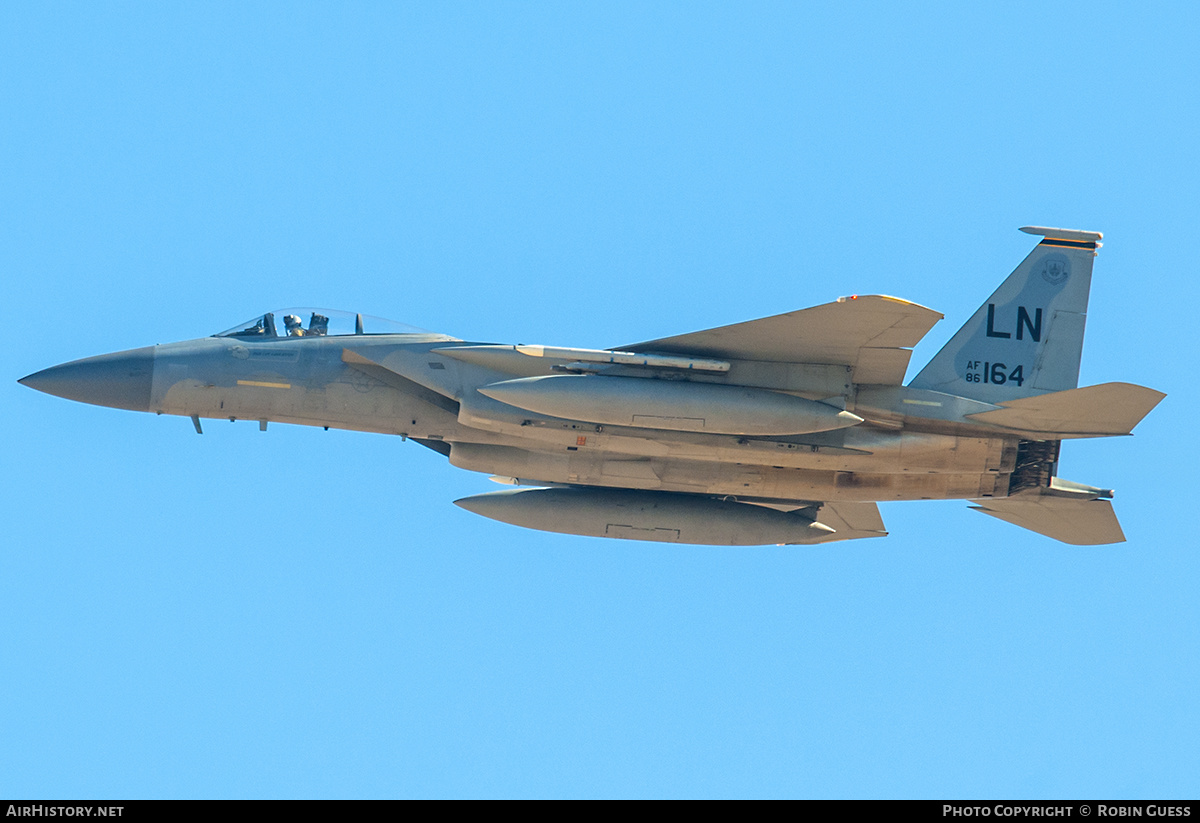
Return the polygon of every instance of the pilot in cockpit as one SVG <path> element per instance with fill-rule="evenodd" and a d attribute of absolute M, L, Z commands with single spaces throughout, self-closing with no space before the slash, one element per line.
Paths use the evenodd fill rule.
<path fill-rule="evenodd" d="M 287 332 L 287 336 L 292 337 L 297 337 L 304 336 L 306 332 L 303 327 L 301 319 L 298 315 L 289 314 L 284 316 L 284 324 Z"/>

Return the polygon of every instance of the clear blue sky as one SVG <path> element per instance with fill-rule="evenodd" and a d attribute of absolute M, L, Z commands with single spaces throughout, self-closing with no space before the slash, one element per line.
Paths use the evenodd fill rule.
<path fill-rule="evenodd" d="M 7 3 L 0 12 L 0 290 L 11 344 L 1 349 L 0 796 L 101 797 L 461 796 L 721 796 L 1194 797 L 1200 794 L 1200 560 L 1196 535 L 1196 356 L 1200 15 L 1194 3 L 962 4 L 599 4 Z M 77 357 L 210 334 L 277 305 L 326 305 L 379 315 L 473 339 L 601 347 L 751 319 L 859 293 L 892 293 L 946 313 L 913 358 L 921 366 L 1032 247 L 1026 223 L 1101 230 L 1081 382 L 1136 381 L 1170 393 L 1132 438 L 1067 444 L 1061 475 L 1114 489 L 1127 544 L 1067 547 L 948 502 L 883 505 L 891 537 L 810 548 L 673 547 L 528 532 L 470 515 L 449 501 L 496 487 L 399 438 L 273 425 L 213 423 L 197 438 L 188 420 L 89 407 L 23 389 L 17 377 Z"/>

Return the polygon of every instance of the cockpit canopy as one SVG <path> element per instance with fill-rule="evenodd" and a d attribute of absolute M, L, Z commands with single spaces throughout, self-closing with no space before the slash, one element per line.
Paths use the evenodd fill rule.
<path fill-rule="evenodd" d="M 258 339 L 270 339 L 290 337 L 314 337 L 365 334 L 432 334 L 426 330 L 378 317 L 337 310 L 307 307 L 292 307 L 266 313 L 213 336 Z"/>

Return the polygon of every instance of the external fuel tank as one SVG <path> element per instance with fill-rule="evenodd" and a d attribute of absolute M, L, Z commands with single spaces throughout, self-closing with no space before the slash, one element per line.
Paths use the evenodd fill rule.
<path fill-rule="evenodd" d="M 479 388 L 479 392 L 500 402 L 539 414 L 603 424 L 680 431 L 754 436 L 803 434 L 844 428 L 864 422 L 861 417 L 827 404 L 772 390 L 672 380 L 582 375 L 553 375 L 502 381 Z"/>

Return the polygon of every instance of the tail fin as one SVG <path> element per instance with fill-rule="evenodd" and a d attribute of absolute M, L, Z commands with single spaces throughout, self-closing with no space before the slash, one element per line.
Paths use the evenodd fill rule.
<path fill-rule="evenodd" d="M 911 382 L 910 386 L 995 403 L 1077 387 L 1093 261 L 1102 235 L 1096 232 L 1024 226 L 1021 230 L 1044 238 L 943 348 Z"/>

